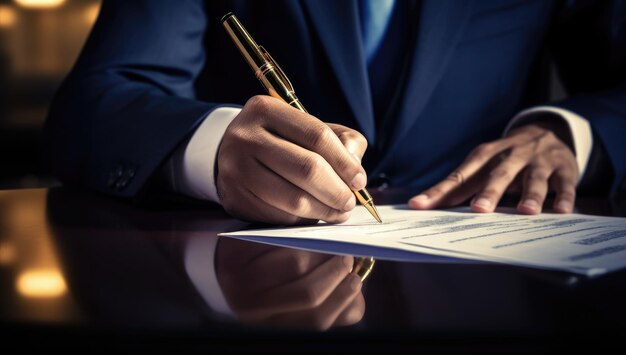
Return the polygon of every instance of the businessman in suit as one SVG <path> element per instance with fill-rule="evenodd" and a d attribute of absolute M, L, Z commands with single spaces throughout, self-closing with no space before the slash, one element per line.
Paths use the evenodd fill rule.
<path fill-rule="evenodd" d="M 242 218 L 289 224 L 302 219 L 345 220 L 356 202 L 349 191 L 366 185 L 366 176 L 389 185 L 428 189 L 408 203 L 413 208 L 433 208 L 462 202 L 473 195 L 472 209 L 483 212 L 492 211 L 503 193 L 516 182 L 521 186 L 520 212 L 537 214 L 549 189 L 556 191 L 555 210 L 570 213 L 574 203 L 576 186 L 591 150 L 601 151 L 612 169 L 612 196 L 624 196 L 625 150 L 621 138 L 626 133 L 624 76 L 625 72 L 624 2 L 494 1 L 392 1 L 382 35 L 371 46 L 365 28 L 368 1 L 211 2 L 197 1 L 104 1 L 101 15 L 72 74 L 63 85 L 52 108 L 47 126 L 54 170 L 62 180 L 120 196 L 137 196 L 159 169 L 168 170 L 177 191 L 222 203 L 228 211 Z M 220 26 L 219 17 L 232 9 L 261 44 L 268 48 L 290 76 L 301 100 L 319 120 L 342 125 L 326 125 L 263 95 L 260 87 Z M 541 94 L 541 70 L 538 58 L 544 48 L 551 48 L 572 97 L 561 102 L 546 104 Z M 505 128 L 524 107 L 531 107 L 517 125 L 502 137 Z M 575 120 L 578 126 L 592 125 L 573 134 L 567 123 Z"/>
<path fill-rule="evenodd" d="M 411 208 L 426 209 L 455 205 L 471 198 L 471 208 L 479 212 L 492 212 L 505 192 L 519 190 L 519 212 L 530 214 L 540 213 L 549 190 L 555 193 L 553 209 L 564 214 L 572 211 L 578 186 L 604 181 L 605 193 L 622 200 L 626 198 L 626 52 L 626 6 L 624 1 L 436 1 L 432 0 L 360 1 L 303 0 L 299 1 L 137 1 L 105 0 L 98 20 L 72 73 L 60 88 L 46 125 L 54 171 L 64 181 L 122 197 L 137 197 L 149 192 L 156 180 L 165 180 L 171 189 L 186 195 L 219 203 L 231 214 L 244 219 L 276 223 L 297 223 L 320 219 L 330 222 L 344 222 L 356 203 L 350 190 L 369 186 L 401 186 L 424 191 L 408 201 Z M 265 95 L 219 23 L 220 16 L 232 10 L 260 44 L 267 48 L 288 74 L 300 99 L 317 120 Z M 562 101 L 548 103 L 547 53 L 552 56 L 570 96 Z"/>

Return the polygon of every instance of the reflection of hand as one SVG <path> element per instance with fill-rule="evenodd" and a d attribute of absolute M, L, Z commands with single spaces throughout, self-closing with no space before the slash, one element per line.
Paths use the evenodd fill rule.
<path fill-rule="evenodd" d="M 343 256 L 336 256 L 265 245 L 228 238 L 221 238 L 216 249 L 216 271 L 218 280 L 229 305 L 241 321 L 246 324 L 309 328 L 321 330 L 325 330 L 333 326 L 342 326 L 354 324 L 363 317 L 365 305 L 360 278 L 350 272 L 353 261 L 353 257 Z"/>
<path fill-rule="evenodd" d="M 505 191 L 522 190 L 521 198 L 517 208 L 520 213 L 535 214 L 540 213 L 550 186 L 556 195 L 553 207 L 556 212 L 568 213 L 573 210 L 575 199 L 575 188 L 579 172 L 574 154 L 570 148 L 558 138 L 555 132 L 561 127 L 543 122 L 530 124 L 514 129 L 504 138 L 477 147 L 455 171 L 442 181 L 409 201 L 409 207 L 417 209 L 428 209 L 456 205 L 475 194 L 470 207 L 477 212 L 492 212 L 495 208 Z"/>
<path fill-rule="evenodd" d="M 345 222 L 356 203 L 352 189 L 357 190 L 365 187 L 367 178 L 360 162 L 367 146 L 365 138 L 356 131 L 336 124 L 326 124 L 274 98 L 267 96 L 255 96 L 248 101 L 240 113 L 227 128 L 218 152 L 217 187 L 222 205 L 230 214 L 246 220 L 282 224 L 295 224 L 319 219 L 332 223 Z"/>

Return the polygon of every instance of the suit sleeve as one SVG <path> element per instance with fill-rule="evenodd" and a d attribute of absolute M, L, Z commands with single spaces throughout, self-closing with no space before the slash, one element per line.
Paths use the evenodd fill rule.
<path fill-rule="evenodd" d="M 605 152 L 607 161 L 612 171 L 612 183 L 610 189 L 610 196 L 619 200 L 626 200 L 626 28 L 626 1 L 565 1 L 557 19 L 551 40 L 551 47 L 554 54 L 561 78 L 569 94 L 569 98 L 554 105 L 576 113 L 589 121 L 594 135 L 594 149 Z M 605 184 L 608 182 L 595 180 L 595 184 Z M 594 171 L 586 172 L 593 175 Z M 593 176 L 588 177 L 593 181 Z"/>
<path fill-rule="evenodd" d="M 203 40 L 209 25 L 204 2 L 199 0 L 169 1 L 145 0 L 104 0 L 100 15 L 74 68 L 57 93 L 51 108 L 46 124 L 47 143 L 53 172 L 65 183 L 79 185 L 118 196 L 135 197 L 160 165 L 181 141 L 186 139 L 201 121 L 218 104 L 203 102 L 196 99 L 194 83 L 204 64 L 205 52 Z"/>

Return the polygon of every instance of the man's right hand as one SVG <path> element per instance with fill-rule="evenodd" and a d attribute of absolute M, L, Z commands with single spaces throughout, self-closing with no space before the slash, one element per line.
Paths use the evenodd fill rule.
<path fill-rule="evenodd" d="M 340 125 L 324 123 L 312 116 L 296 109 L 277 99 L 267 96 L 255 96 L 247 102 L 240 113 L 227 128 L 218 152 L 217 190 L 222 204 L 227 212 L 240 219 L 279 224 L 298 224 L 323 220 L 330 223 L 341 223 L 348 219 L 349 213 L 357 204 L 352 190 L 364 189 L 367 181 L 366 174 L 360 163 L 367 146 L 367 140 L 357 131 Z"/>

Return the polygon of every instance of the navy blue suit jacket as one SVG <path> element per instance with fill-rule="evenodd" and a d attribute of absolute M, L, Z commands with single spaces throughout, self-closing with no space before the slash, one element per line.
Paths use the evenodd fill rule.
<path fill-rule="evenodd" d="M 322 120 L 344 124 L 362 132 L 371 144 L 364 161 L 371 179 L 384 172 L 393 186 L 426 187 L 450 173 L 476 145 L 499 137 L 512 116 L 528 105 L 545 104 L 548 82 L 546 52 L 554 58 L 570 96 L 556 105 L 573 111 L 590 120 L 596 139 L 605 149 L 614 171 L 612 193 L 626 198 L 626 2 L 488 0 L 475 1 L 421 0 L 418 29 L 411 47 L 405 83 L 395 103 L 394 124 L 377 131 L 360 39 L 356 1 L 316 0 L 235 1 L 105 0 L 98 20 L 75 67 L 58 92 L 46 126 L 55 173 L 64 181 L 121 196 L 136 196 L 177 146 L 188 138 L 205 115 L 222 104 L 244 104 L 250 96 L 265 93 L 218 22 L 221 16 L 232 10 L 258 41 L 268 49 L 289 75 L 300 98 L 310 112 Z"/>

